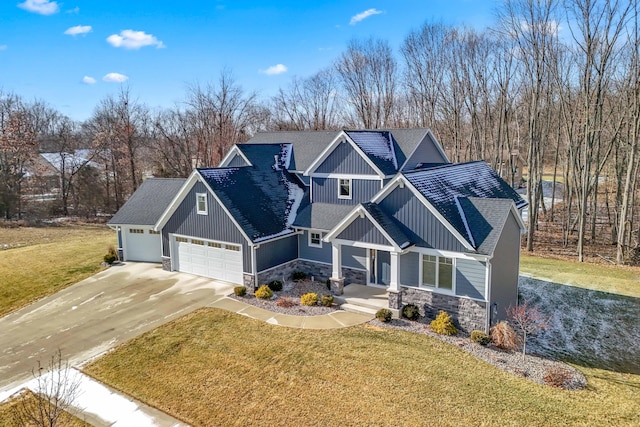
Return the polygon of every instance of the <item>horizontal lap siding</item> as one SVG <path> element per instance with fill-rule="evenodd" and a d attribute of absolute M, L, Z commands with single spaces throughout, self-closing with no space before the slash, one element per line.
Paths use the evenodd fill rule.
<path fill-rule="evenodd" d="M 358 217 L 344 230 L 336 237 L 339 239 L 389 246 L 391 244 L 384 236 L 371 222 L 368 218 L 362 218 Z"/>
<path fill-rule="evenodd" d="M 399 263 L 400 271 L 400 284 L 407 286 L 419 286 L 419 270 L 420 254 L 414 252 L 410 252 L 405 254 L 400 255 Z"/>
<path fill-rule="evenodd" d="M 331 263 L 332 261 L 331 244 L 326 242 L 322 242 L 322 248 L 310 247 L 308 245 L 308 233 L 310 232 L 305 230 L 304 233 L 298 236 L 299 248 L 299 258 L 309 260 L 326 263 Z"/>
<path fill-rule="evenodd" d="M 397 187 L 386 197 L 382 201 L 378 203 L 384 211 L 395 218 L 406 227 L 404 231 L 414 242 L 418 246 L 465 253 L 466 249 L 462 244 L 426 207 L 421 201 L 417 199 L 409 189 Z"/>
<path fill-rule="evenodd" d="M 261 244 L 257 251 L 257 269 L 259 272 L 285 263 L 292 260 L 297 259 L 298 255 L 297 245 L 299 236 L 295 235 L 290 237 L 280 239 L 270 242 Z"/>
<path fill-rule="evenodd" d="M 343 267 L 347 267 L 361 269 L 366 269 L 366 249 L 357 247 L 347 246 L 342 246 L 342 263 Z"/>
<path fill-rule="evenodd" d="M 466 296 L 477 299 L 485 299 L 485 287 L 486 263 L 474 260 L 460 259 L 456 259 L 456 294 L 460 296 Z"/>
<path fill-rule="evenodd" d="M 206 239 L 234 243 L 242 245 L 243 257 L 243 272 L 252 273 L 250 248 L 243 235 L 211 194 L 202 183 L 198 181 L 186 196 L 162 230 L 163 250 L 163 255 L 169 257 L 170 253 L 169 233 L 191 236 Z M 208 215 L 198 215 L 196 207 L 196 193 L 207 193 Z"/>
<path fill-rule="evenodd" d="M 315 171 L 317 173 L 339 173 L 346 174 L 369 175 L 375 175 L 376 173 L 366 161 L 353 147 L 350 143 L 340 143 L 334 150 Z"/>
<path fill-rule="evenodd" d="M 381 181 L 377 180 L 357 179 L 352 179 L 352 199 L 338 199 L 338 178 L 319 178 L 313 177 L 312 184 L 312 192 L 313 202 L 346 205 L 353 205 L 368 201 L 381 189 Z"/>

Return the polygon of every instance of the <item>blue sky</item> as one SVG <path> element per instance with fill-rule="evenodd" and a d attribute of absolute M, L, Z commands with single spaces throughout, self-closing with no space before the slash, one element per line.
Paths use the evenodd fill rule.
<path fill-rule="evenodd" d="M 28 100 L 43 99 L 63 113 L 79 121 L 90 117 L 99 100 L 118 91 L 122 84 L 128 85 L 134 97 L 152 107 L 168 107 L 183 99 L 189 84 L 215 82 L 223 68 L 230 68 L 235 79 L 246 91 L 258 91 L 263 98 L 271 96 L 293 76 L 305 77 L 332 64 L 352 38 L 373 36 L 388 40 L 396 52 L 406 34 L 428 20 L 437 20 L 449 24 L 464 24 L 481 29 L 492 23 L 496 0 L 297 1 L 153 0 L 0 0 L 0 90 L 19 94 Z"/>

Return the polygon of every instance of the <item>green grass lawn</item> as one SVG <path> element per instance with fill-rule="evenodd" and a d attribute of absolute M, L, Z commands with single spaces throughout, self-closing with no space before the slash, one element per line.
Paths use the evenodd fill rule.
<path fill-rule="evenodd" d="M 194 425 L 545 425 L 640 425 L 640 376 L 593 369 L 583 369 L 589 380 L 589 388 L 579 391 L 562 391 L 510 375 L 453 346 L 423 335 L 368 326 L 322 331 L 302 330 L 276 326 L 215 309 L 202 309 L 135 339 L 86 367 L 85 371 L 110 385 Z"/>
<path fill-rule="evenodd" d="M 62 227 L 36 228 L 25 227 L 9 229 L 0 228 L 0 247 L 11 247 L 0 251 L 0 316 L 4 315 L 94 274 L 102 269 L 100 263 L 109 245 L 115 245 L 115 233 L 104 226 L 66 226 Z"/>
<path fill-rule="evenodd" d="M 541 279 L 563 284 L 569 284 L 575 286 L 612 293 L 636 297 L 640 297 L 640 268 L 634 267 L 623 267 L 611 265 L 591 264 L 560 260 L 527 255 L 521 252 L 520 272 Z"/>

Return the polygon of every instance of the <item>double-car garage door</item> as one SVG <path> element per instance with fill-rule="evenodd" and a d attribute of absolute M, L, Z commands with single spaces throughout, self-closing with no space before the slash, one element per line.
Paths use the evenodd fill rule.
<path fill-rule="evenodd" d="M 194 238 L 175 236 L 173 238 L 174 269 L 179 271 L 212 278 L 234 283 L 243 283 L 243 276 L 242 249 L 240 245 L 217 242 Z"/>

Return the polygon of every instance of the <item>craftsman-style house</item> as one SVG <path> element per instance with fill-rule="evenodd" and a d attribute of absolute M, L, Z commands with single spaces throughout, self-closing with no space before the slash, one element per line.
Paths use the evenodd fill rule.
<path fill-rule="evenodd" d="M 354 283 L 387 289 L 390 309 L 399 309 L 406 303 L 418 304 L 427 316 L 446 309 L 463 328 L 488 330 L 490 325 L 505 317 L 505 310 L 517 301 L 520 237 L 523 227 L 519 212 L 527 203 L 483 161 L 452 164 L 431 132 L 425 129 L 375 130 L 259 133 L 246 143 L 234 146 L 218 167 L 197 169 L 186 179 L 148 179 L 108 223 L 117 230 L 120 257 L 125 260 L 161 262 L 164 268 L 246 285 L 251 292 L 260 284 L 300 269 L 322 280 L 329 279 L 334 293 L 341 294 L 344 286 Z"/>

